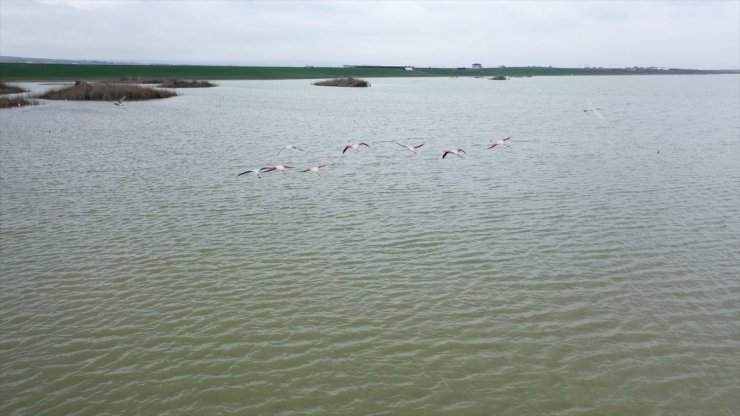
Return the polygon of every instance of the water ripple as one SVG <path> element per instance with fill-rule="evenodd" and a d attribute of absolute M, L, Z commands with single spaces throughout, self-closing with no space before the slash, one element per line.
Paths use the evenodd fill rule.
<path fill-rule="evenodd" d="M 734 414 L 739 405 L 738 340 L 740 244 L 740 118 L 737 77 L 686 77 L 537 78 L 485 85 L 476 80 L 376 80 L 367 92 L 315 89 L 303 81 L 225 82 L 215 90 L 195 91 L 169 101 L 133 103 L 123 111 L 96 103 L 49 103 L 0 116 L 0 392 L 0 413 L 10 415 L 105 414 L 564 414 Z M 289 161 L 299 167 L 328 163 L 321 176 L 293 172 L 236 177 L 244 169 Z M 584 97 L 597 98 L 609 116 L 605 124 L 580 112 Z M 422 136 L 426 144 L 415 157 L 392 143 Z M 510 148 L 486 150 L 485 143 L 501 134 L 513 135 Z M 441 149 L 455 144 L 466 148 L 469 157 L 441 159 Z M 341 155 L 342 144 L 362 138 L 373 148 Z M 305 147 L 307 152 L 274 155 L 287 141 Z M 687 149 L 686 141 L 702 140 L 700 153 Z"/>

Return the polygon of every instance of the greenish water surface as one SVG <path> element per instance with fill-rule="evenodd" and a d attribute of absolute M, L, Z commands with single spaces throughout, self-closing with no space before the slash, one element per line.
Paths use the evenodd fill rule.
<path fill-rule="evenodd" d="M 0 111 L 0 415 L 210 414 L 349 415 L 595 415 L 734 415 L 740 407 L 740 82 L 737 75 L 658 77 L 644 76 L 520 78 L 498 83 L 482 79 L 371 79 L 371 89 L 316 88 L 307 81 L 222 81 L 217 88 L 186 90 L 173 99 L 128 103 L 41 101 L 41 105 Z M 240 171 L 283 163 L 297 169 L 236 177 Z M 415 156 L 395 143 L 425 143 Z M 449 147 L 463 147 L 468 156 L 440 156 Z M 344 145 L 362 140 L 371 146 L 342 153 Z M 488 149 L 488 142 L 509 136 L 508 145 Z M 606 120 L 585 111 L 589 99 Z M 325 163 L 320 175 L 300 170 Z M 288 143 L 304 149 L 277 152 Z M 23 83 L 37 92 L 49 86 Z"/>

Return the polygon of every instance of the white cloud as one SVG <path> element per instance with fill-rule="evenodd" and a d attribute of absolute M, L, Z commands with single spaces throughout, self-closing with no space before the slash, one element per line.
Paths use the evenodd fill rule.
<path fill-rule="evenodd" d="M 95 10 L 112 8 L 119 5 L 117 2 L 100 0 L 39 0 L 39 4 L 54 7 L 68 7 L 80 10 Z"/>
<path fill-rule="evenodd" d="M 0 4 L 0 54 L 33 57 L 234 63 L 245 64 L 340 65 L 346 63 L 387 64 L 429 66 L 457 66 L 480 62 L 486 65 L 622 66 L 645 65 L 708 68 L 740 68 L 740 1 L 720 1 L 344 1 L 163 1 L 3 0 Z"/>

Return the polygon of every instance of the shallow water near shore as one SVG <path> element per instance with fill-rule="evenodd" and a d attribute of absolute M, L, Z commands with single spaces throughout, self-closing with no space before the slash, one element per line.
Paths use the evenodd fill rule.
<path fill-rule="evenodd" d="M 0 111 L 0 415 L 202 414 L 505 415 L 737 414 L 740 398 L 740 76 L 685 76 L 544 77 L 491 81 L 484 79 L 370 79 L 372 88 L 313 87 L 310 80 L 262 81 L 217 81 L 217 88 L 180 90 L 181 97 L 126 103 L 43 101 L 38 106 Z M 297 167 L 293 171 L 236 176 L 245 170 L 282 163 Z M 444 148 L 460 146 L 468 156 L 441 158 Z M 342 154 L 343 145 L 361 140 L 371 146 Z M 425 143 L 416 156 L 394 143 Z M 584 110 L 588 99 L 599 108 L 606 121 Z M 508 147 L 487 148 L 489 141 L 509 136 Z M 319 163 L 328 165 L 318 175 L 299 171 Z M 290 142 L 302 151 L 279 150 Z M 20 84 L 40 92 L 49 86 Z"/>

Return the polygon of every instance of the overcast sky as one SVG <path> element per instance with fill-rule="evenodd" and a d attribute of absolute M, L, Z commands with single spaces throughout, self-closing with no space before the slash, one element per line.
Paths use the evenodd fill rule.
<path fill-rule="evenodd" d="M 364 64 L 456 67 L 479 63 L 487 67 L 502 65 L 510 66 L 549 65 L 560 67 L 599 66 L 607 67 L 646 66 L 716 69 L 740 68 L 740 0 L 692 1 L 377 1 L 106 1 L 84 0 L 0 0 L 0 55 L 46 58 L 259 65 L 323 65 Z"/>

